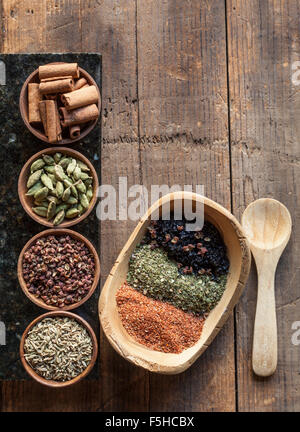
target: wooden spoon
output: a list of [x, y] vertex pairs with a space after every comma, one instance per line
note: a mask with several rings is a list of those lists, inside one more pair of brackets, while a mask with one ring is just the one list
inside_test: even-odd
[[276, 268], [280, 257], [288, 242], [290, 237], [292, 224], [290, 213], [284, 205], [274, 199], [265, 198], [254, 201], [246, 209], [242, 217], [242, 224], [250, 245], [251, 250], [256, 263], [258, 278], [258, 285], [257, 304], [254, 331], [252, 362], [253, 369], [256, 374], [264, 377], [272, 375], [275, 371], [277, 366], [277, 329], [274, 284]]

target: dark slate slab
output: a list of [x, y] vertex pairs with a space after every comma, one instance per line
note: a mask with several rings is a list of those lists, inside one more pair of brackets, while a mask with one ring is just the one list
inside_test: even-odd
[[[0, 149], [1, 171], [0, 198], [0, 347], [0, 379], [29, 379], [19, 360], [19, 344], [22, 333], [28, 324], [36, 317], [46, 311], [32, 304], [22, 292], [17, 279], [17, 262], [19, 254], [26, 242], [33, 236], [46, 228], [33, 221], [24, 211], [18, 199], [17, 184], [20, 171], [27, 159], [40, 150], [50, 146], [38, 140], [28, 131], [21, 118], [19, 110], [19, 96], [22, 85], [28, 75], [41, 64], [58, 61], [76, 62], [93, 76], [101, 91], [101, 56], [97, 54], [76, 54], [22, 54], [0, 55]], [[100, 181], [101, 139], [101, 121], [86, 138], [72, 147], [86, 156], [94, 165]], [[100, 229], [95, 209], [86, 220], [71, 228], [86, 236], [94, 245], [99, 253]], [[97, 304], [99, 293], [99, 286], [92, 297], [81, 307], [73, 311], [89, 321], [95, 331], [99, 334], [99, 327], [97, 311]], [[3, 85], [3, 77], [1, 61], [5, 63], [6, 69], [6, 85]], [[1, 345], [3, 341], [3, 322], [6, 328], [6, 345]], [[96, 378], [98, 369], [97, 365], [89, 377]]]

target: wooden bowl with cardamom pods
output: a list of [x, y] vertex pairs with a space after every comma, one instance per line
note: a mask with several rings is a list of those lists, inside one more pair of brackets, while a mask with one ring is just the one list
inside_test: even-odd
[[[69, 148], [63, 147], [55, 147], [46, 149], [35, 154], [25, 163], [20, 173], [18, 183], [18, 194], [22, 205], [27, 214], [34, 220], [42, 225], [52, 228], [67, 228], [83, 221], [92, 212], [97, 200], [97, 192], [99, 184], [97, 174], [93, 165], [86, 157], [79, 152]], [[47, 220], [46, 213], [44, 217], [38, 214], [33, 211], [33, 207], [36, 208], [41, 206], [34, 203], [35, 201], [34, 195], [27, 195], [28, 191], [27, 183], [31, 174], [30, 169], [33, 163], [43, 157], [43, 155], [47, 155], [52, 156], [59, 153], [71, 159], [75, 159], [81, 163], [83, 163], [88, 171], [82, 172], [81, 175], [86, 174], [92, 183], [92, 196], [84, 212], [73, 218], [69, 219], [65, 217], [61, 223], [54, 225], [55, 213], [51, 220]], [[75, 207], [81, 203], [78, 196], [79, 192], [77, 190], [77, 198], [77, 203], [69, 204], [65, 208], [67, 217], [67, 210]], [[45, 201], [52, 199], [56, 199], [55, 187], [53, 191], [49, 191]], [[40, 178], [36, 183], [41, 184]], [[46, 174], [52, 176], [54, 175], [47, 172]], [[43, 170], [46, 165], [44, 165], [40, 171]], [[54, 163], [53, 167], [59, 164]], [[65, 190], [68, 186], [64, 186]], [[44, 201], [43, 204], [45, 206]]]
[[[28, 106], [28, 84], [33, 83], [39, 83], [39, 70], [37, 69], [30, 74], [24, 83], [20, 92], [19, 105], [21, 116], [25, 124], [29, 131], [39, 139], [49, 144], [49, 140], [45, 133], [42, 123], [29, 123]], [[56, 143], [50, 143], [55, 146], [70, 145], [81, 140], [89, 134], [93, 130], [99, 120], [97, 119], [81, 125], [80, 134], [76, 138], [72, 139], [67, 136], [66, 132], [70, 128], [65, 128], [62, 139]], [[101, 95], [97, 84], [93, 78], [88, 72], [83, 69], [79, 67], [80, 78], [85, 78], [88, 84], [96, 87], [98, 93], [99, 99], [97, 105], [100, 113], [101, 109]], [[63, 62], [55, 62], [49, 64], [57, 64]]]
[[[92, 328], [88, 323], [88, 322], [76, 314], [64, 311], [57, 311], [53, 312], [49, 312], [41, 315], [31, 322], [25, 330], [22, 336], [20, 344], [20, 356], [23, 366], [28, 374], [36, 381], [40, 384], [44, 385], [48, 387], [57, 388], [61, 388], [73, 385], [77, 383], [87, 376], [90, 373], [94, 366], [97, 358], [98, 350], [98, 345], [96, 336]], [[89, 363], [85, 369], [80, 374], [73, 378], [69, 380], [65, 381], [58, 381], [47, 379], [38, 374], [28, 362], [25, 357], [25, 351], [24, 347], [27, 336], [30, 331], [35, 325], [39, 323], [46, 318], [54, 318], [59, 317], [72, 319], [77, 321], [87, 332], [90, 337], [92, 344], [92, 352], [91, 359]]]
[[[251, 256], [249, 247], [241, 226], [237, 220], [230, 212], [220, 205], [204, 196], [189, 192], [175, 192], [164, 196], [151, 206], [135, 228], [118, 257], [102, 289], [99, 301], [99, 317], [104, 332], [113, 348], [122, 356], [129, 361], [152, 372], [167, 374], [177, 374], [183, 372], [193, 364], [212, 342], [231, 314], [244, 288], [250, 270]], [[153, 350], [141, 344], [128, 334], [123, 326], [117, 309], [116, 294], [120, 287], [126, 280], [128, 269], [129, 260], [134, 250], [144, 237], [154, 215], [156, 219], [185, 204], [194, 209], [198, 212], [197, 205], [204, 210], [204, 221], [210, 222], [217, 228], [226, 247], [229, 261], [229, 271], [225, 288], [221, 298], [217, 304], [209, 313], [205, 320], [200, 339], [192, 346], [179, 353], [167, 353]]]
[[[33, 237], [26, 243], [21, 252], [18, 259], [17, 270], [18, 280], [22, 290], [24, 293], [33, 303], [42, 308], [51, 311], [68, 311], [76, 308], [82, 305], [91, 297], [98, 285], [100, 276], [100, 261], [96, 250], [90, 241], [85, 237], [76, 231], [65, 229], [50, 229], [48, 230], [44, 230]], [[82, 243], [86, 246], [93, 257], [95, 265], [92, 285], [86, 295], [79, 301], [75, 303], [67, 304], [61, 307], [45, 303], [45, 302], [42, 298], [38, 297], [29, 291], [29, 288], [24, 278], [23, 269], [24, 254], [35, 244], [37, 240], [41, 239], [42, 237], [51, 236], [59, 237], [68, 235], [73, 239], [83, 242]]]

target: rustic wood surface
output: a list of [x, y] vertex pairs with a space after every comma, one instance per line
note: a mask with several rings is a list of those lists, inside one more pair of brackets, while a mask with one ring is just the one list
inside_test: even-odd
[[[253, 375], [251, 367], [251, 349], [256, 297], [256, 276], [253, 268], [247, 288], [236, 310], [208, 350], [189, 370], [178, 376], [157, 376], [135, 367], [118, 356], [101, 335], [99, 381], [84, 381], [73, 387], [62, 390], [46, 389], [31, 381], [1, 382], [0, 407], [2, 411], [241, 411], [300, 411], [299, 348], [291, 343], [292, 323], [300, 319], [298, 287], [300, 280], [299, 264], [300, 216], [298, 209], [300, 170], [299, 129], [296, 114], [300, 114], [299, 89], [292, 81], [292, 63], [300, 60], [299, 20], [300, 5], [298, 0], [267, 2], [263, 0], [208, 0], [204, 1], [178, 0], [4, 0], [0, 3], [1, 27], [0, 51], [5, 53], [24, 52], [53, 52], [76, 51], [99, 52], [103, 54], [103, 96], [102, 182], [117, 186], [120, 175], [128, 177], [128, 186], [141, 183], [148, 187], [152, 184], [204, 184], [206, 195], [228, 208], [239, 218], [247, 205], [255, 199], [266, 196], [281, 200], [291, 211], [294, 227], [292, 237], [278, 268], [276, 283], [279, 347], [278, 371], [269, 379], [258, 379]], [[135, 223], [130, 220], [101, 223], [101, 254], [102, 276], [104, 280]]]

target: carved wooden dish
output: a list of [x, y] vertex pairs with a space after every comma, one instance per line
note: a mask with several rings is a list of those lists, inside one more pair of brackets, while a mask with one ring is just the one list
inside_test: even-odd
[[[140, 221], [128, 240], [116, 261], [104, 285], [99, 301], [99, 314], [102, 327], [110, 343], [117, 352], [127, 360], [152, 372], [168, 374], [176, 374], [182, 372], [192, 365], [195, 360], [203, 353], [213, 340], [230, 315], [242, 292], [250, 271], [251, 256], [249, 247], [239, 223], [233, 215], [222, 206], [207, 198], [190, 192], [176, 192], [164, 196], [151, 207]], [[126, 279], [129, 258], [136, 246], [142, 239], [150, 222], [150, 216], [155, 212], [164, 213], [170, 205], [171, 209], [178, 205], [182, 205], [183, 200], [188, 201], [194, 206], [198, 203], [204, 202], [204, 218], [215, 226], [219, 231], [227, 247], [227, 253], [230, 263], [229, 273], [225, 291], [219, 303], [210, 313], [205, 322], [200, 339], [195, 345], [178, 354], [165, 353], [152, 350], [138, 343], [127, 333], [122, 324], [118, 314], [115, 296], [117, 291]]]

